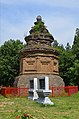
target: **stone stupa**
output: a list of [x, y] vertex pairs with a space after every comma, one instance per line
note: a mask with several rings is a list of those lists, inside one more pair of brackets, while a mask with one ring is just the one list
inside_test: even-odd
[[14, 83], [18, 87], [28, 87], [28, 84], [29, 80], [36, 78], [41, 78], [47, 76], [49, 77], [49, 84], [50, 88], [52, 86], [64, 86], [64, 84], [63, 79], [59, 76], [58, 63], [59, 55], [58, 51], [55, 50], [51, 45], [51, 44], [54, 40], [53, 36], [52, 36], [46, 28], [46, 26], [45, 26], [41, 16], [37, 16], [36, 20], [38, 21], [34, 22], [34, 25], [29, 32], [30, 33], [29, 35], [25, 37], [26, 45], [26, 47], [20, 51], [20, 74], [16, 79]]

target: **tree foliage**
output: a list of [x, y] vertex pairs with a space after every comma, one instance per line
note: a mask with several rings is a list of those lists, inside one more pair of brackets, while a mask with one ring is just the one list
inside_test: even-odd
[[59, 43], [58, 44], [57, 40], [54, 40], [53, 43], [53, 47], [56, 48], [58, 47]]
[[[57, 41], [55, 40], [54, 44], [53, 44], [53, 47], [55, 47], [57, 51], [58, 50], [59, 51], [59, 73], [60, 75], [64, 79], [65, 85], [70, 85], [70, 83], [72, 78], [70, 76], [71, 74], [70, 68], [72, 65], [73, 64], [73, 61], [74, 59], [73, 59], [73, 54], [72, 54], [71, 47], [70, 47], [69, 43], [67, 43], [66, 47], [64, 48], [64, 46], [59, 44], [59, 43], [57, 43]], [[58, 44], [58, 45], [57, 44]]]
[[74, 64], [72, 68], [71, 69], [73, 76], [73, 80], [74, 84], [79, 86], [79, 28], [77, 28], [76, 31], [73, 44], [72, 49], [72, 50], [74, 57]]
[[57, 51], [58, 50], [60, 53], [60, 54], [59, 58], [60, 56], [59, 61], [59, 70], [60, 76], [64, 79], [65, 85], [78, 85], [79, 87], [79, 30], [77, 27], [76, 31], [73, 44], [72, 46], [72, 48], [68, 42], [64, 49], [63, 45], [61, 45], [55, 40], [53, 44], [53, 47], [55, 47]]
[[73, 54], [75, 55], [76, 59], [79, 59], [79, 28], [77, 28], [76, 31], [73, 44], [72, 47]]
[[4, 46], [3, 44], [0, 48], [0, 85], [9, 86], [9, 85], [12, 86], [14, 81], [14, 79], [19, 73], [19, 50], [23, 48], [24, 47], [23, 43], [18, 40], [14, 41], [15, 40], [10, 40], [6, 42], [5, 41]]
[[65, 85], [70, 85], [74, 83], [71, 83], [72, 77], [70, 67], [72, 67], [74, 60], [73, 54], [72, 54], [71, 50], [67, 50], [65, 49], [62, 51], [61, 49], [60, 53], [59, 66], [60, 76], [64, 79]]

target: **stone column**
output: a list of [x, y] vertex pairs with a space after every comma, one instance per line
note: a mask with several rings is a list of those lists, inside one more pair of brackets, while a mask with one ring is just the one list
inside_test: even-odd
[[34, 91], [33, 89], [34, 95], [33, 100], [37, 100], [38, 96], [37, 92], [36, 91], [38, 87], [37, 84], [37, 78], [34, 78]]
[[37, 88], [37, 78], [34, 78], [34, 90], [37, 90], [38, 86]]
[[49, 90], [49, 77], [45, 76], [45, 90]]

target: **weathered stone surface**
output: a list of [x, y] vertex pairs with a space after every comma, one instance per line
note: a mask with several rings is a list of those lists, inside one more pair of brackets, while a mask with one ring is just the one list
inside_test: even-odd
[[57, 74], [58, 75], [59, 74], [58, 67], [58, 57], [54, 55], [50, 54], [46, 54], [43, 53], [39, 54], [34, 54], [33, 56], [33, 54], [27, 57], [27, 55], [25, 58], [21, 58], [20, 63], [20, 74]]
[[29, 80], [33, 80], [35, 78], [41, 78], [47, 76], [49, 77], [49, 84], [50, 88], [52, 86], [64, 86], [64, 84], [63, 80], [60, 76], [56, 75], [50, 75], [38, 74], [34, 74], [28, 75], [30, 74], [26, 75], [21, 75], [17, 77], [16, 78], [15, 86], [20, 87], [28, 87]]

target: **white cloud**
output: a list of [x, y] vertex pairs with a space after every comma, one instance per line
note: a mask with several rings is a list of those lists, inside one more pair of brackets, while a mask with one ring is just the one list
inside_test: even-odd
[[[33, 19], [35, 19], [30, 17], [32, 16], [27, 15], [25, 16], [24, 16], [21, 22], [22, 23], [18, 23], [20, 24], [10, 22], [8, 19], [2, 19], [1, 17], [0, 24], [1, 29], [0, 36], [0, 45], [1, 45], [6, 41], [12, 39], [16, 40], [17, 39], [18, 39], [25, 43], [24, 36], [25, 38], [25, 34], [26, 36], [29, 32], [29, 31], [31, 28], [33, 24]], [[28, 17], [28, 21], [27, 19]]]
[[[44, 19], [46, 27], [47, 25], [48, 27], [48, 28], [52, 34], [55, 38], [56, 39], [57, 39], [60, 44], [62, 44], [66, 45], [67, 42], [70, 42], [71, 45], [73, 41], [74, 30], [75, 32], [76, 27], [78, 27], [79, 23], [78, 25], [78, 21], [77, 19], [79, 18], [73, 17], [73, 16], [69, 14], [68, 16], [67, 12], [65, 16], [64, 12], [62, 15], [61, 13], [63, 12], [60, 12], [56, 13], [55, 9], [52, 7], [62, 7], [72, 8], [74, 9], [79, 7], [79, 0], [49, 0], [1, 0], [0, 2], [7, 5], [11, 5], [10, 6], [14, 4], [15, 6], [16, 4], [18, 9], [18, 5], [23, 5], [27, 4], [29, 8], [29, 4], [38, 5], [39, 7], [39, 4], [46, 6], [46, 5], [51, 6], [52, 8], [49, 12], [49, 14], [47, 11], [47, 14], [45, 8], [44, 11], [38, 11], [34, 12], [33, 10], [32, 14], [31, 12], [27, 12], [31, 9], [26, 8], [26, 10], [23, 14], [19, 12], [20, 13], [16, 15], [18, 20], [19, 19], [22, 18], [20, 23], [18, 24], [16, 24], [16, 21], [13, 21], [13, 24], [8, 17], [6, 21], [6, 19], [0, 18], [2, 19], [1, 26], [1, 37], [0, 41], [2, 44], [5, 40], [9, 40], [10, 38], [15, 39], [21, 39], [19, 40], [24, 41], [24, 34], [27, 34], [30, 29], [32, 26], [36, 16], [33, 16], [37, 13], [41, 13]], [[8, 12], [11, 14], [9, 10]], [[34, 9], [36, 8], [33, 6]], [[55, 13], [53, 11], [54, 9]], [[54, 17], [53, 15], [54, 13]], [[15, 17], [14, 15], [13, 17]], [[2, 42], [1, 40], [2, 38]]]
[[75, 24], [73, 19], [68, 17], [62, 16], [60, 17], [52, 17], [49, 19], [50, 18], [46, 18], [47, 23], [46, 21], [46, 23], [50, 32], [51, 32], [54, 37], [59, 43], [59, 44], [63, 44], [64, 46], [68, 43], [66, 42], [69, 42], [71, 46], [73, 42], [74, 32], [76, 28]]
[[47, 5], [54, 7], [53, 6], [65, 7], [72, 8], [76, 8], [74, 7], [79, 8], [79, 0], [1, 0], [0, 2], [4, 4], [11, 4], [9, 5], [14, 4], [18, 5], [29, 4], [34, 4], [32, 5], [36, 4], [34, 5], [38, 4]]
[[16, 39], [14, 40], [19, 39], [22, 41], [23, 37], [23, 35], [24, 35], [22, 30], [21, 27], [15, 26], [17, 25], [13, 26], [15, 25], [9, 23], [8, 21], [2, 20], [1, 23], [1, 32], [2, 30], [1, 35], [1, 40], [3, 41], [0, 41], [2, 45], [4, 42], [5, 41], [12, 39]]
[[[75, 26], [74, 21], [70, 18], [67, 17], [67, 18], [63, 16], [59, 17], [55, 17], [51, 16], [50, 18], [48, 17], [44, 17], [45, 24], [47, 27], [47, 28], [54, 37], [59, 43], [64, 45], [65, 46], [67, 42], [71, 43], [69, 44], [72, 45], [74, 32], [76, 27]], [[2, 36], [1, 34], [2, 38], [0, 38], [4, 40], [2, 41], [8, 40], [12, 38], [13, 39], [20, 39], [23, 43], [24, 41], [24, 35], [27, 35], [29, 30], [30, 30], [32, 26], [34, 21], [33, 22], [33, 18], [32, 20], [30, 15], [30, 18], [28, 15], [21, 23], [22, 24], [16, 25], [15, 26], [7, 21], [4, 20], [3, 19], [1, 24], [2, 28]], [[26, 21], [26, 19], [28, 16], [29, 20]]]

